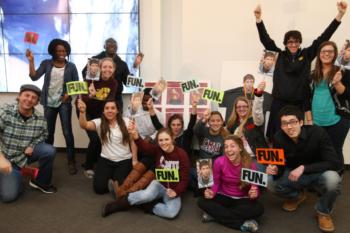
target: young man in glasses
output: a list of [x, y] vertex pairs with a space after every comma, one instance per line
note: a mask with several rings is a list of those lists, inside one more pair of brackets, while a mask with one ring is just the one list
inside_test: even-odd
[[340, 192], [340, 185], [341, 179], [337, 171], [341, 168], [341, 161], [336, 152], [326, 131], [319, 126], [307, 125], [303, 125], [303, 114], [299, 108], [291, 105], [287, 105], [281, 109], [279, 116], [281, 123], [281, 130], [276, 133], [274, 137], [274, 147], [283, 149], [285, 156], [285, 166], [267, 165], [266, 173], [274, 176], [274, 181], [270, 188], [279, 196], [285, 198], [282, 209], [290, 212], [295, 211], [300, 204], [306, 199], [306, 195], [303, 189], [308, 188], [314, 190], [319, 194], [319, 198], [315, 206], [319, 228], [324, 232], [334, 232], [334, 225], [330, 213], [332, 212], [335, 201]]

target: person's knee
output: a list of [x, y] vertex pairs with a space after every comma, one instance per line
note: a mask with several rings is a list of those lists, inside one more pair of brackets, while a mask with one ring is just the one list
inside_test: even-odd
[[339, 189], [340, 184], [341, 180], [341, 179], [338, 173], [334, 171], [330, 171], [330, 170], [323, 173], [322, 172], [321, 179], [321, 184], [323, 184], [327, 190], [328, 191]]
[[12, 188], [6, 188], [0, 195], [0, 200], [4, 203], [9, 203], [15, 201], [18, 197], [20, 193], [18, 189], [14, 187]]

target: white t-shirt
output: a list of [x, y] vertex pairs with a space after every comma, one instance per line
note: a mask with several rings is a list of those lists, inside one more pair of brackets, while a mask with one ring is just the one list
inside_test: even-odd
[[64, 75], [65, 67], [60, 68], [54, 67], [53, 67], [51, 71], [50, 86], [49, 84], [48, 95], [47, 105], [50, 107], [59, 107], [61, 104], [61, 96], [63, 91], [64, 79]]
[[[120, 129], [118, 124], [117, 123], [115, 127], [110, 129], [110, 139], [107, 143], [103, 144], [102, 145], [101, 157], [105, 158], [114, 162], [118, 162], [126, 159], [130, 159], [132, 156], [129, 144], [124, 145], [122, 139], [122, 133]], [[99, 117], [98, 119], [91, 120], [95, 123], [98, 134], [100, 135], [100, 130], [101, 120]], [[129, 118], [123, 118], [124, 121], [126, 125], [127, 126], [129, 122]]]

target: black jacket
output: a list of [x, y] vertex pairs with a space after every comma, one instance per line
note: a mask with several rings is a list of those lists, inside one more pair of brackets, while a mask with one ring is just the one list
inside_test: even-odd
[[[337, 93], [333, 85], [329, 83], [329, 87], [332, 98], [336, 108], [336, 113], [341, 116], [350, 119], [350, 70], [346, 70], [342, 71], [342, 77], [341, 81], [342, 83], [345, 87], [343, 94], [339, 95]], [[308, 100], [308, 105], [306, 110], [311, 110], [311, 107], [314, 90], [316, 84], [311, 80], [310, 81], [309, 85]]]
[[287, 49], [282, 51], [269, 36], [263, 22], [257, 24], [256, 23], [261, 43], [264, 45], [265, 49], [278, 52], [278, 55], [273, 76], [273, 85], [272, 94], [273, 98], [292, 103], [305, 101], [308, 87], [308, 80], [310, 73], [310, 68], [312, 60], [316, 57], [318, 47], [323, 42], [329, 40], [340, 24], [341, 23], [334, 19], [321, 35], [307, 48], [301, 49], [293, 56]]

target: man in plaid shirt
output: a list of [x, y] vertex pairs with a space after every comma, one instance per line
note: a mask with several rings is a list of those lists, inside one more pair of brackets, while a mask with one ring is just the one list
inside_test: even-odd
[[31, 179], [29, 183], [30, 186], [45, 193], [53, 193], [57, 191], [55, 187], [51, 185], [52, 170], [55, 153], [55, 149], [52, 145], [44, 143], [47, 136], [47, 124], [43, 115], [34, 108], [38, 103], [41, 92], [39, 88], [33, 85], [27, 84], [21, 86], [19, 95], [15, 104], [7, 105], [0, 108], [0, 200], [3, 202], [10, 202], [15, 200], [23, 190], [22, 181], [23, 168], [28, 164], [38, 161], [39, 165], [39, 171], [36, 177]]

